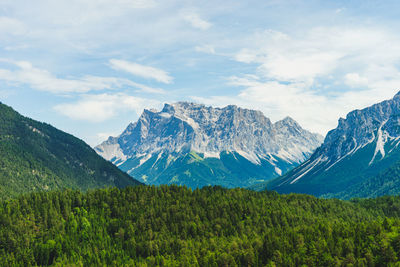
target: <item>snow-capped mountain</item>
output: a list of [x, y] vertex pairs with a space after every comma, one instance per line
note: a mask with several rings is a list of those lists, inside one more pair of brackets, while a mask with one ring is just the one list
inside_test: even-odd
[[270, 182], [266, 187], [281, 192], [302, 192], [316, 195], [337, 196], [344, 196], [341, 192], [352, 190], [357, 186], [366, 182], [371, 178], [386, 170], [400, 160], [400, 92], [393, 99], [381, 102], [365, 109], [352, 111], [344, 118], [339, 119], [338, 127], [328, 133], [323, 143], [309, 159], [301, 165], [284, 176]]
[[259, 181], [264, 181], [282, 174], [305, 160], [322, 141], [322, 136], [305, 131], [296, 121], [288, 117], [280, 121], [273, 123], [259, 111], [245, 109], [232, 105], [222, 108], [215, 108], [193, 103], [180, 102], [173, 104], [165, 104], [164, 108], [159, 112], [155, 110], [145, 110], [137, 122], [130, 124], [120, 136], [110, 138], [95, 148], [98, 153], [141, 181], [151, 184], [167, 184], [171, 183], [184, 184], [194, 187], [212, 184], [218, 184], [230, 187], [241, 186], [246, 186]]

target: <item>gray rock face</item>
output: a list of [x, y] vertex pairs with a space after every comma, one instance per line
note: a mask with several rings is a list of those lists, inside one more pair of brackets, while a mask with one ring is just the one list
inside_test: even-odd
[[162, 151], [172, 153], [182, 153], [194, 151], [210, 156], [218, 157], [219, 153], [223, 151], [235, 151], [256, 164], [258, 158], [273, 155], [289, 161], [300, 162], [306, 158], [306, 154], [311, 153], [321, 142], [322, 136], [305, 131], [297, 122], [288, 117], [273, 124], [259, 111], [244, 109], [232, 105], [224, 108], [213, 108], [198, 104], [183, 102], [171, 104], [166, 104], [161, 112], [145, 110], [137, 122], [129, 125], [123, 133], [117, 138], [111, 137], [105, 142], [95, 148], [101, 155], [109, 160], [120, 155], [106, 153], [108, 146], [119, 146], [122, 154], [128, 157]]
[[399, 125], [400, 127], [400, 94], [396, 94], [394, 98], [374, 105], [365, 109], [352, 111], [346, 117], [346, 119], [339, 119], [338, 127], [328, 133], [320, 149], [312, 157], [321, 157], [325, 161], [333, 163], [342, 158], [354, 153], [358, 150], [375, 141], [377, 152], [385, 154], [384, 145], [388, 140], [392, 140], [400, 136]]
[[269, 182], [267, 188], [285, 193], [295, 192], [329, 196], [345, 191], [349, 187], [359, 184], [384, 171], [389, 167], [398, 162], [400, 150], [400, 92], [392, 98], [361, 110], [355, 110], [347, 114], [346, 119], [340, 118], [337, 127], [328, 133], [323, 143], [308, 160], [284, 176]]
[[[94, 148], [100, 155], [118, 165], [122, 164], [128, 159], [141, 158], [141, 165], [152, 156], [161, 153], [175, 155], [181, 155], [192, 151], [204, 155], [204, 158], [219, 158], [221, 152], [235, 152], [254, 164], [259, 164], [262, 159], [270, 161], [272, 165], [279, 159], [291, 164], [297, 164], [303, 161], [319, 146], [323, 139], [320, 135], [311, 133], [305, 130], [295, 121], [288, 117], [280, 121], [273, 123], [259, 111], [245, 109], [232, 105], [222, 108], [208, 107], [204, 105], [184, 102], [180, 102], [172, 104], [166, 104], [160, 112], [153, 110], [145, 110], [136, 123], [131, 123], [119, 137], [111, 137], [105, 142]], [[281, 172], [277, 166], [276, 175]]]

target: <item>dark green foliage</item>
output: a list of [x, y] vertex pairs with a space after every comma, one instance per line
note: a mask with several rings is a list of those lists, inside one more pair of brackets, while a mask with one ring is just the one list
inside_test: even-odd
[[363, 182], [355, 184], [336, 194], [331, 194], [323, 195], [323, 197], [334, 197], [344, 199], [348, 199], [356, 197], [367, 198], [371, 198], [379, 196], [388, 195], [400, 195], [400, 162], [396, 162], [395, 164], [386, 170], [379, 174]]
[[66, 188], [85, 189], [112, 186], [122, 187], [139, 183], [97, 155], [94, 150], [82, 141], [47, 124], [38, 122], [22, 116], [9, 107], [0, 103], [0, 199], [8, 198], [26, 192]]
[[342, 201], [333, 199], [326, 200], [304, 195], [279, 195], [273, 192], [256, 192], [243, 189], [225, 189], [218, 187], [206, 187], [192, 191], [184, 187], [172, 186], [150, 187], [141, 186], [116, 189], [89, 190], [86, 194], [78, 191], [47, 192], [24, 195], [14, 200], [0, 202], [0, 258], [3, 266], [51, 265], [122, 266], [300, 266], [381, 266], [395, 265], [400, 256], [400, 197], [389, 197], [367, 200]]

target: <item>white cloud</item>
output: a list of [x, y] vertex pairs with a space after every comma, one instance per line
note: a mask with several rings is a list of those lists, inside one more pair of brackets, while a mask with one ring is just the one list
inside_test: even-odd
[[83, 26], [88, 23], [103, 21], [105, 21], [111, 18], [125, 15], [126, 13], [138, 10], [153, 8], [157, 6], [156, 1], [152, 0], [83, 0], [85, 1], [77, 0], [62, 0], [54, 1], [38, 0], [31, 4], [25, 4], [25, 8], [40, 14], [42, 19], [53, 24], [53, 26]]
[[105, 133], [101, 132], [103, 133], [97, 133], [96, 135], [98, 142], [97, 140], [96, 144], [102, 143], [101, 142], [106, 140], [111, 136], [116, 137], [114, 136], [118, 136], [119, 133], [115, 132], [109, 132]]
[[345, 82], [348, 86], [355, 87], [367, 87], [368, 85], [368, 78], [360, 76], [358, 73], [349, 73], [345, 75]]
[[137, 9], [152, 8], [156, 6], [157, 5], [156, 1], [152, 0], [101, 0], [103, 1], [95, 0], [91, 0], [87, 2], [91, 2], [94, 5], [102, 5], [107, 7], [114, 6], [119, 6], [122, 8], [132, 8]]
[[[0, 4], [0, 9], [6, 17], [0, 17], [0, 34], [4, 57], [24, 58], [32, 62], [41, 61], [41, 67], [23, 63], [0, 69], [0, 81], [18, 85], [27, 85], [35, 89], [59, 94], [87, 92], [124, 89], [129, 86], [143, 93], [165, 94], [158, 99], [170, 98], [163, 89], [149, 87], [126, 79], [78, 75], [74, 77], [68, 76], [68, 71], [55, 73], [46, 63], [52, 62], [100, 73], [108, 71], [97, 61], [102, 58], [115, 58], [108, 64], [116, 69], [167, 84], [172, 83], [173, 79], [166, 71], [122, 60], [127, 55], [141, 63], [149, 59], [157, 60], [163, 66], [174, 65], [174, 79], [182, 77], [176, 86], [188, 88], [188, 77], [196, 79], [194, 88], [206, 88], [206, 90], [182, 90], [172, 98], [182, 99], [192, 92], [198, 96], [199, 101], [218, 105], [235, 103], [245, 107], [261, 109], [268, 116], [275, 120], [289, 115], [297, 119], [302, 125], [315, 131], [323, 132], [335, 126], [338, 117], [355, 108], [359, 108], [390, 97], [400, 86], [398, 69], [400, 58], [400, 38], [398, 34], [384, 29], [396, 29], [397, 22], [389, 17], [378, 21], [368, 13], [351, 12], [357, 7], [346, 5], [341, 10], [331, 6], [327, 9], [311, 4], [306, 5], [316, 9], [315, 14], [304, 14], [305, 8], [281, 13], [279, 22], [274, 20], [277, 11], [293, 8], [293, 3], [274, 1], [265, 5], [258, 3], [253, 6], [237, 1], [229, 1], [219, 6], [214, 3], [146, 0], [68, 0], [48, 1], [2, 0]], [[195, 62], [199, 75], [192, 75], [185, 65], [187, 61]], [[237, 75], [228, 79], [229, 88], [216, 82], [219, 77]], [[262, 30], [269, 27], [289, 30], [285, 32]], [[209, 97], [210, 92], [214, 90], [226, 96]], [[194, 52], [200, 52], [218, 56], [201, 57]], [[76, 104], [87, 102], [89, 98], [81, 98]], [[37, 97], [45, 99], [46, 95], [38, 93]], [[113, 117], [122, 110], [114, 109]], [[305, 28], [311, 25], [322, 25], [315, 28]], [[233, 63], [224, 56], [239, 62]], [[54, 100], [65, 101], [63, 97]], [[330, 28], [324, 25], [337, 25]]]
[[30, 45], [24, 44], [19, 44], [21, 45], [16, 44], [15, 45], [9, 46], [4, 47], [5, 50], [8, 51], [24, 50], [30, 47], [28, 46]]
[[2, 80], [11, 83], [22, 84], [26, 84], [35, 89], [55, 93], [86, 92], [93, 90], [111, 89], [116, 86], [121, 87], [121, 81], [117, 78], [86, 76], [79, 79], [62, 79], [56, 77], [46, 70], [40, 69], [33, 66], [30, 62], [24, 61], [19, 61], [15, 62], [9, 61], [19, 68], [16, 70], [0, 69], [0, 80]]
[[167, 93], [164, 89], [160, 88], [156, 88], [150, 87], [140, 84], [134, 82], [130, 82], [129, 84], [140, 89], [135, 92], [140, 92], [152, 94], [156, 94], [165, 95]]
[[87, 95], [82, 96], [77, 102], [60, 104], [55, 106], [54, 109], [58, 112], [72, 119], [92, 122], [97, 123], [105, 121], [117, 116], [124, 112], [134, 112], [138, 115], [142, 112], [143, 108], [150, 105], [157, 105], [157, 101], [132, 96], [121, 93], [116, 94], [109, 94]]
[[257, 60], [257, 54], [250, 50], [251, 49], [243, 48], [238, 53], [234, 55], [234, 59], [240, 62], [247, 63], [251, 63]]
[[201, 30], [205, 30], [209, 29], [212, 25], [211, 23], [201, 18], [198, 14], [190, 12], [188, 13], [184, 13], [182, 16], [185, 21], [190, 23], [193, 27]]
[[228, 84], [231, 85], [236, 86], [240, 86], [249, 87], [256, 86], [261, 83], [257, 80], [259, 80], [259, 77], [255, 75], [247, 74], [242, 77], [234, 76], [229, 77], [228, 80]]
[[76, 79], [67, 79], [59, 78], [50, 73], [49, 71], [34, 67], [29, 61], [15, 61], [4, 59], [0, 59], [0, 62], [8, 63], [18, 68], [16, 70], [4, 69], [0, 69], [0, 80], [2, 80], [12, 84], [26, 84], [37, 90], [60, 94], [76, 92], [79, 93], [84, 93], [95, 90], [111, 90], [128, 86], [138, 88], [142, 92], [164, 94], [165, 92], [163, 89], [153, 88], [125, 79], [113, 77], [84, 76]]
[[273, 54], [269, 54], [267, 60], [259, 66], [259, 70], [267, 77], [272, 77], [278, 80], [285, 81], [309, 81], [320, 75], [325, 75], [335, 68], [337, 63], [341, 56], [339, 53], [326, 52], [314, 53], [297, 53], [295, 52], [290, 55], [281, 53]]
[[[60, 60], [72, 54], [74, 58], [69, 58], [69, 63], [80, 64], [76, 57], [84, 58], [87, 54], [94, 55], [100, 53], [109, 53], [115, 56], [123, 54], [121, 50], [128, 50], [127, 47], [131, 47], [128, 53], [132, 54], [136, 53], [143, 55], [144, 51], [151, 46], [159, 48], [166, 43], [174, 43], [177, 34], [173, 31], [182, 25], [182, 20], [179, 16], [175, 16], [166, 11], [160, 10], [162, 7], [170, 4], [155, 0], [59, 0], [55, 1], [41, 0], [30, 1], [20, 0], [0, 0], [0, 18], [3, 13], [15, 21], [13, 28], [3, 23], [5, 27], [0, 26], [0, 45], [9, 47], [18, 46], [22, 43], [27, 43], [31, 47], [26, 51], [33, 57], [39, 53], [43, 54], [42, 59]], [[10, 34], [5, 35], [2, 30], [3, 29]]]
[[321, 75], [326, 75], [336, 68], [338, 61], [346, 54], [340, 49], [331, 49], [330, 40], [326, 41], [327, 36], [320, 36], [320, 38], [324, 38], [325, 40], [321, 40], [314, 35], [322, 35], [319, 31], [312, 32], [308, 36], [297, 39], [283, 33], [269, 30], [264, 32], [256, 34], [253, 38], [254, 45], [250, 48], [243, 48], [233, 57], [238, 61], [246, 63], [260, 63], [258, 71], [266, 77], [282, 81], [309, 81]]
[[195, 51], [209, 54], [216, 54], [215, 49], [212, 45], [205, 45], [201, 46], [197, 46], [195, 47]]
[[194, 101], [216, 106], [225, 106], [231, 104], [235, 104], [247, 108], [260, 110], [273, 121], [279, 120], [287, 116], [294, 118], [306, 129], [323, 134], [337, 126], [338, 118], [343, 117], [352, 110], [363, 108], [383, 100], [391, 98], [397, 92], [395, 88], [400, 88], [400, 78], [398, 81], [391, 83], [378, 84], [379, 89], [370, 89], [359, 91], [351, 91], [339, 93], [333, 96], [319, 94], [318, 92], [310, 90], [307, 83], [281, 83], [276, 81], [264, 82], [259, 82], [253, 79], [244, 77], [241, 78], [233, 77], [230, 82], [231, 85], [242, 86], [244, 89], [236, 96], [228, 96], [193, 97]]
[[282, 81], [307, 81], [330, 74], [338, 70], [355, 69], [362, 69], [372, 64], [392, 64], [400, 59], [400, 40], [395, 34], [379, 29], [370, 28], [330, 27], [319, 27], [305, 32], [292, 35], [270, 30], [259, 32], [251, 36], [247, 39], [248, 47], [243, 48], [233, 56], [238, 61], [248, 63], [258, 63], [260, 73], [266, 77]]
[[335, 10], [335, 13], [338, 14], [343, 12], [346, 11], [346, 8], [339, 8]]
[[338, 118], [345, 116], [350, 110], [362, 108], [391, 97], [400, 89], [400, 73], [397, 66], [400, 62], [400, 38], [395, 34], [378, 28], [340, 27], [319, 27], [302, 33], [288, 34], [269, 30], [254, 34], [244, 41], [245, 45], [233, 56], [236, 61], [255, 64], [257, 66], [255, 74], [257, 78], [246, 75], [230, 77], [228, 84], [243, 88], [235, 98], [223, 98], [219, 96], [197, 99], [212, 104], [216, 102], [229, 104], [229, 101], [251, 108], [258, 108], [275, 121], [288, 115], [298, 120], [303, 126], [316, 132], [325, 133], [336, 126]]
[[5, 34], [14, 35], [22, 35], [26, 33], [27, 31], [27, 29], [23, 22], [14, 18], [0, 16], [0, 33], [4, 36]]
[[110, 63], [112, 68], [116, 70], [121, 70], [132, 74], [138, 76], [145, 78], [153, 79], [163, 83], [169, 84], [173, 81], [173, 77], [170, 76], [166, 71], [156, 68], [148, 66], [145, 66], [137, 63], [125, 61], [125, 60], [112, 59], [108, 62]]

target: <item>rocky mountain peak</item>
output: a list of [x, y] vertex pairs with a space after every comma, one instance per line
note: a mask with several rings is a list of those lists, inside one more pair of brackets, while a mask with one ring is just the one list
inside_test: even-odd
[[338, 127], [327, 134], [325, 141], [321, 148], [320, 153], [333, 160], [336, 160], [348, 154], [356, 151], [360, 148], [376, 140], [380, 131], [388, 132], [390, 137], [395, 138], [400, 135], [400, 132], [395, 132], [391, 131], [389, 126], [398, 125], [397, 118], [400, 113], [400, 93], [398, 93], [390, 100], [384, 101], [361, 110], [355, 110], [347, 114], [346, 119], [340, 118], [338, 122]]
[[396, 173], [391, 173], [388, 177], [372, 178], [375, 176], [399, 164], [400, 148], [400, 93], [397, 93], [393, 98], [373, 105], [369, 107], [349, 112], [345, 118], [340, 118], [337, 127], [328, 133], [323, 143], [309, 159], [299, 166], [282, 177], [268, 183], [270, 189], [285, 193], [292, 192], [311, 193], [316, 195], [343, 196], [349, 197], [365, 190], [379, 194], [379, 189], [370, 187], [382, 185], [386, 179], [388, 188], [392, 188], [397, 182]]
[[245, 109], [234, 105], [230, 105], [222, 108], [217, 108], [189, 102], [178, 102], [171, 104], [165, 104], [161, 111], [145, 110], [136, 123], [129, 124], [125, 131], [119, 136], [108, 140], [95, 148], [99, 154], [117, 164], [124, 164], [128, 159], [140, 158], [142, 164], [154, 156], [163, 154], [178, 157], [194, 152], [201, 155], [205, 158], [213, 158], [220, 159], [221, 153], [235, 153], [253, 164], [262, 165], [265, 160], [272, 168], [271, 173], [281, 174], [283, 166], [285, 170], [294, 164], [298, 164], [307, 158], [322, 141], [320, 136], [306, 131], [294, 120], [288, 117], [274, 124], [260, 111]]
[[[169, 153], [179, 153], [183, 151], [192, 150], [209, 155], [217, 155], [223, 151], [237, 151], [253, 162], [257, 163], [259, 158], [276, 155], [286, 160], [299, 162], [304, 160], [305, 154], [312, 152], [321, 142], [321, 137], [304, 130], [294, 119], [287, 117], [282, 120], [272, 124], [269, 118], [265, 117], [260, 111], [245, 109], [232, 105], [221, 108], [208, 107], [202, 104], [186, 102], [178, 102], [171, 104], [165, 104], [161, 112], [145, 109], [137, 122], [131, 123], [119, 137], [110, 139], [103, 144], [108, 145], [112, 143], [120, 149], [121, 153], [129, 157], [139, 154], [152, 154], [158, 151], [165, 151]], [[97, 149], [101, 154], [103, 143]], [[105, 158], [112, 158], [110, 154]]]
[[288, 116], [283, 119], [276, 122], [273, 124], [277, 127], [286, 127], [293, 128], [291, 127], [298, 129], [302, 129], [302, 127], [292, 118]]

